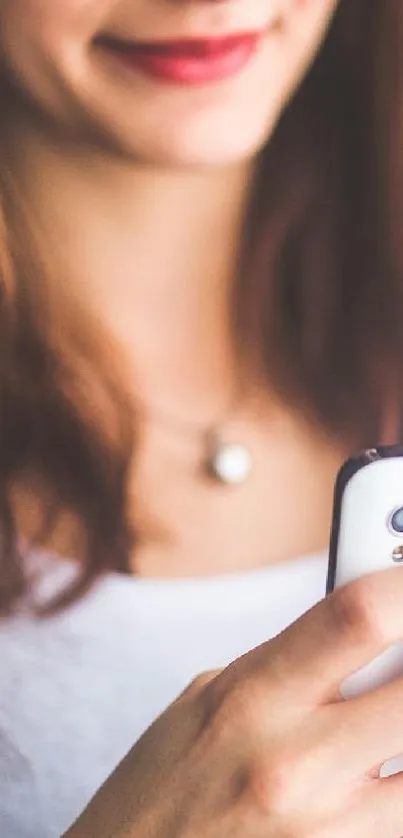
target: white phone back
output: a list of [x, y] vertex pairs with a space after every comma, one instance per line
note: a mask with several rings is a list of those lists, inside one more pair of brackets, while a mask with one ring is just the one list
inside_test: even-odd
[[[337, 521], [333, 523], [337, 528], [337, 544], [333, 558], [333, 575], [332, 588], [337, 588], [362, 576], [394, 566], [393, 552], [401, 546], [403, 551], [403, 533], [399, 535], [393, 532], [390, 526], [391, 517], [395, 511], [403, 507], [403, 456], [393, 456], [371, 461], [358, 469], [350, 478], [343, 487]], [[342, 684], [341, 690], [346, 699], [377, 687], [403, 675], [403, 642], [398, 642], [358, 672], [352, 675]], [[382, 777], [403, 769], [403, 756], [384, 765]], [[402, 562], [402, 609], [403, 605], [403, 566]]]

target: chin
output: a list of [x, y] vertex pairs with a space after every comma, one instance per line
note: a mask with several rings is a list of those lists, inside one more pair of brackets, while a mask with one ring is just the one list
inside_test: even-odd
[[158, 167], [185, 168], [223, 167], [251, 160], [259, 153], [272, 134], [277, 121], [277, 114], [273, 114], [269, 119], [262, 120], [261, 114], [253, 119], [250, 115], [239, 114], [226, 117], [224, 110], [219, 119], [209, 119], [207, 114], [203, 119], [185, 120], [162, 119], [157, 125], [141, 125], [139, 121], [132, 127], [119, 125], [118, 120], [112, 121], [108, 125], [104, 125], [103, 137], [109, 135], [115, 148], [133, 161]]
[[138, 162], [160, 168], [170, 168], [174, 169], [189, 168], [199, 168], [226, 167], [250, 160], [257, 156], [267, 138], [266, 134], [258, 141], [254, 138], [237, 138], [231, 142], [231, 138], [225, 137], [217, 138], [217, 136], [196, 139], [183, 137], [178, 141], [171, 141], [167, 138], [158, 137], [154, 142], [150, 142], [142, 148], [138, 146], [132, 150], [131, 156]]

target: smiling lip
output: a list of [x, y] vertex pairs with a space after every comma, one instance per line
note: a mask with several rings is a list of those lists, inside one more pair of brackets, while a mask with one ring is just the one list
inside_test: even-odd
[[240, 72], [255, 54], [262, 36], [261, 31], [220, 38], [189, 39], [174, 41], [164, 41], [153, 43], [139, 43], [103, 38], [99, 44], [127, 66], [139, 69], [147, 75], [167, 83], [193, 86], [218, 81], [232, 76]]

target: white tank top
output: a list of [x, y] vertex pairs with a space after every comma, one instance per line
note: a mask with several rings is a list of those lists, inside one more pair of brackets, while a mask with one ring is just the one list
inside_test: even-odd
[[[272, 637], [325, 595], [326, 556], [317, 556], [253, 572], [196, 580], [147, 580], [110, 574], [102, 579], [84, 599], [55, 617], [39, 620], [25, 606], [0, 624], [0, 838], [58, 838], [75, 820], [94, 793], [152, 721], [166, 708], [195, 676], [206, 670], [225, 666], [236, 657]], [[43, 598], [57, 590], [74, 572], [74, 564], [37, 556], [44, 574], [35, 591]]]

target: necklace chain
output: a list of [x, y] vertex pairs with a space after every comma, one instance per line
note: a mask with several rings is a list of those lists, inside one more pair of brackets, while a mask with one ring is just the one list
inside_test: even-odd
[[181, 431], [200, 439], [203, 447], [200, 474], [205, 478], [212, 479], [217, 483], [225, 486], [242, 484], [249, 476], [252, 469], [252, 458], [249, 449], [243, 444], [225, 441], [224, 425], [228, 422], [231, 413], [235, 412], [240, 403], [240, 395], [238, 391], [237, 398], [232, 400], [226, 414], [227, 418], [220, 422], [198, 423], [176, 417], [171, 413], [161, 408], [151, 407], [144, 402], [138, 402], [148, 416], [161, 425], [171, 428], [177, 432]]

